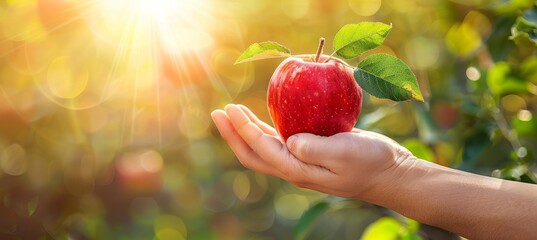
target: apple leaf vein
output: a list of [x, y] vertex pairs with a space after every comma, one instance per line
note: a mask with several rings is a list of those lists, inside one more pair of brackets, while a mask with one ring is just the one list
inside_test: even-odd
[[[342, 60], [333, 56], [336, 55], [345, 59], [352, 59], [357, 57], [365, 52], [381, 46], [392, 29], [392, 25], [379, 22], [363, 22], [355, 24], [348, 24], [342, 27], [335, 36], [333, 45], [334, 51], [330, 56], [321, 57], [324, 44], [324, 38], [321, 38], [317, 54], [312, 54], [292, 55], [289, 49], [282, 45], [276, 42], [270, 41], [252, 44], [240, 55], [235, 64], [270, 58], [289, 57], [301, 58], [307, 62], [314, 62], [318, 64], [323, 64], [328, 63], [332, 60], [337, 61], [343, 64], [347, 67], [353, 68]], [[413, 99], [424, 102], [424, 99], [419, 87], [416, 77], [410, 68], [401, 60], [393, 56], [381, 53], [371, 55], [362, 60], [354, 70], [354, 78], [359, 85], [367, 92], [376, 97], [389, 99], [395, 101], [404, 101]], [[529, 14], [529, 18], [534, 19], [533, 15]]]
[[351, 59], [357, 57], [366, 51], [373, 49], [383, 44], [385, 39], [393, 26], [378, 22], [362, 22], [357, 24], [348, 24], [341, 28], [337, 33], [334, 39], [334, 52], [339, 56], [346, 59]]
[[397, 58], [387, 54], [373, 54], [360, 62], [354, 72], [354, 78], [363, 89], [372, 95], [379, 98], [385, 98], [397, 101], [403, 101], [413, 99], [420, 101], [425, 101], [418, 86], [417, 80], [414, 74], [404, 62]]

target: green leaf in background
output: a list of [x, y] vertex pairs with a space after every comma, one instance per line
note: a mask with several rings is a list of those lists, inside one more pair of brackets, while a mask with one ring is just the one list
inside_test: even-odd
[[293, 232], [294, 238], [295, 239], [305, 239], [306, 235], [307, 235], [308, 231], [313, 223], [320, 215], [328, 210], [330, 205], [328, 202], [319, 202], [309, 209], [303, 214], [294, 228]]
[[431, 162], [435, 162], [434, 159], [435, 159], [434, 154], [426, 145], [417, 139], [408, 139], [401, 144], [410, 151], [411, 151], [413, 155], [420, 159]]
[[512, 14], [510, 13], [515, 13], [521, 10], [526, 9], [530, 7], [535, 3], [534, 0], [514, 0], [510, 1], [495, 1], [495, 2], [492, 7], [499, 13], [505, 15]]
[[531, 170], [525, 165], [510, 165], [505, 167], [500, 170], [495, 170], [492, 175], [495, 177], [508, 180], [536, 184], [537, 182], [537, 178]]
[[235, 64], [264, 59], [272, 58], [285, 57], [291, 56], [290, 50], [277, 42], [267, 41], [268, 42], [255, 43], [249, 46], [239, 57], [236, 61]]
[[514, 118], [511, 122], [512, 127], [515, 132], [516, 132], [518, 136], [525, 137], [537, 138], [537, 118], [536, 118], [530, 114], [532, 113], [527, 110], [523, 110], [526, 111], [529, 115], [530, 113], [529, 117], [520, 117], [518, 116]]
[[526, 59], [520, 66], [520, 74], [521, 78], [525, 79], [529, 82], [535, 84], [537, 84], [537, 56], [531, 56]]
[[417, 221], [410, 218], [406, 218], [405, 216], [405, 218], [407, 225], [407, 229], [411, 232], [418, 232], [420, 227], [420, 223]]
[[533, 7], [525, 11], [522, 17], [528, 22], [532, 24], [532, 25], [537, 27], [537, 3], [533, 5]]
[[463, 22], [463, 23], [453, 25], [447, 33], [445, 38], [446, 44], [449, 50], [453, 53], [459, 56], [463, 57], [467, 57], [478, 49], [482, 44], [481, 37], [476, 29], [472, 25]]
[[514, 41], [517, 45], [537, 47], [537, 4], [531, 8], [524, 12], [522, 16], [518, 18], [516, 22], [511, 29], [511, 34], [510, 39]]
[[417, 80], [414, 74], [406, 64], [402, 60], [387, 54], [373, 54], [360, 62], [354, 72], [354, 78], [363, 89], [372, 95], [379, 98], [385, 98], [397, 101], [401, 101], [413, 99], [420, 101], [424, 100], [418, 85]]
[[518, 45], [523, 46], [533, 47], [537, 47], [537, 26], [532, 24], [521, 17], [519, 17], [516, 22], [514, 26], [511, 29], [511, 36], [508, 38], [512, 40]]
[[334, 39], [334, 51], [339, 56], [346, 59], [351, 59], [357, 57], [364, 52], [375, 48], [381, 45], [393, 26], [377, 22], [363, 22], [356, 24], [348, 24], [341, 28], [337, 33]]
[[490, 135], [485, 126], [475, 126], [473, 132], [468, 135], [464, 142], [462, 154], [462, 163], [459, 169], [466, 171], [470, 171], [474, 170], [478, 161], [480, 157], [492, 144], [490, 137]]
[[505, 62], [497, 62], [494, 66], [489, 69], [487, 76], [487, 83], [491, 92], [496, 96], [500, 96], [512, 93], [523, 93], [528, 91], [529, 86], [527, 82], [518, 78], [513, 71], [509, 63]]
[[417, 221], [410, 219], [406, 219], [408, 224], [403, 224], [395, 219], [391, 217], [382, 217], [368, 226], [365, 230], [360, 240], [395, 240], [393, 239], [402, 240], [418, 240], [422, 239], [418, 233], [419, 228], [419, 224]]
[[394, 219], [390, 217], [383, 217], [368, 226], [361, 237], [361, 240], [389, 240], [398, 239], [399, 233], [403, 227], [401, 223]]

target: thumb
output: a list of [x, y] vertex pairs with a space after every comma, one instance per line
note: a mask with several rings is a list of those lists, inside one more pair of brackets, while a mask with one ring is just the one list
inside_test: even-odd
[[288, 149], [295, 157], [303, 162], [314, 165], [327, 166], [334, 159], [342, 156], [346, 146], [350, 145], [348, 139], [347, 139], [338, 134], [328, 137], [320, 136], [308, 133], [299, 133], [288, 138], [286, 144]]

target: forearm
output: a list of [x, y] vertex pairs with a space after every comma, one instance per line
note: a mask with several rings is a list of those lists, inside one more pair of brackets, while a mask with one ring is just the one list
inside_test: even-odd
[[388, 184], [372, 192], [369, 200], [374, 203], [391, 209], [419, 221], [448, 230], [470, 239], [537, 239], [537, 215], [537, 186], [533, 185], [502, 180], [459, 171], [419, 160], [413, 160], [402, 163], [398, 168], [399, 173], [395, 174], [396, 178]]

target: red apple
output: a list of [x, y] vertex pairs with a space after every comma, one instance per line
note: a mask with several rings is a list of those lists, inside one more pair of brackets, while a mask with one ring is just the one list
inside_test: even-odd
[[330, 136], [337, 133], [351, 131], [356, 123], [361, 110], [362, 98], [362, 90], [353, 77], [353, 70], [341, 60], [332, 57], [326, 62], [327, 56], [317, 57], [310, 55], [303, 57], [289, 57], [280, 64], [275, 71], [270, 81], [268, 89], [268, 106], [271, 118], [278, 132], [284, 141], [292, 135], [299, 133], [311, 133], [323, 136]]

